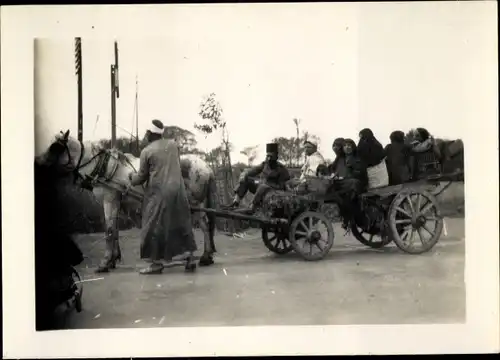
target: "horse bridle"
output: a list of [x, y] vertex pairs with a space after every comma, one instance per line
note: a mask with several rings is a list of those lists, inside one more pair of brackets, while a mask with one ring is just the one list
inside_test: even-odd
[[[89, 164], [97, 158], [100, 157], [99, 163], [96, 167], [88, 177], [95, 179], [100, 175], [105, 168], [109, 160], [110, 156], [109, 152], [105, 149], [103, 149], [96, 154], [89, 160], [82, 164], [83, 157], [85, 152], [85, 147], [82, 141], [77, 140], [80, 146], [80, 154], [78, 160], [76, 164], [71, 170], [74, 176], [74, 183], [76, 183], [78, 179], [82, 179], [84, 181], [89, 181], [80, 174], [79, 170]], [[68, 161], [67, 164], [63, 165], [66, 169], [73, 167], [69, 165], [72, 164], [73, 160], [68, 144], [68, 139], [58, 139], [56, 143], [63, 147], [65, 149], [57, 156], [60, 157], [65, 151], [68, 157]], [[102, 157], [103, 154], [107, 156]]]
[[[77, 140], [80, 145], [80, 153], [78, 161], [72, 171], [74, 178], [74, 184], [79, 179], [83, 180], [82, 187], [92, 187], [99, 177], [103, 177], [106, 182], [110, 181], [114, 175], [118, 167], [118, 161], [113, 171], [107, 176], [105, 176], [106, 171], [109, 161], [112, 157], [112, 152], [108, 149], [101, 149], [98, 153], [93, 156], [86, 162], [82, 164], [83, 157], [85, 151], [85, 147], [82, 141]], [[98, 162], [96, 166], [89, 175], [85, 178], [80, 174], [79, 170], [94, 161], [97, 158], [99, 158]], [[60, 139], [56, 142], [65, 148], [64, 149], [68, 156], [68, 163], [64, 167], [68, 168], [72, 161], [73, 160], [68, 145], [68, 139]], [[128, 158], [124, 157], [127, 163], [137, 172], [135, 168]]]

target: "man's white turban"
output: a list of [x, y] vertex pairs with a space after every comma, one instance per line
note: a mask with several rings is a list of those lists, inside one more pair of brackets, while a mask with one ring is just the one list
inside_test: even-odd
[[164, 131], [164, 128], [162, 123], [158, 120], [153, 120], [149, 129], [150, 132], [155, 134], [159, 134], [162, 135]]
[[316, 141], [312, 140], [306, 140], [304, 143], [304, 145], [308, 145], [307, 144], [314, 146], [312, 147], [317, 147], [317, 145]]

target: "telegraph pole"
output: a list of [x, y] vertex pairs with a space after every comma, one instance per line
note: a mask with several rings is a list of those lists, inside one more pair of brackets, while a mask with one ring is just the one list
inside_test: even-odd
[[116, 98], [115, 77], [115, 66], [111, 65], [110, 71], [111, 69], [111, 145], [112, 149], [115, 146], [116, 142]]
[[118, 62], [118, 46], [116, 40], [114, 43], [114, 57], [115, 63], [111, 65], [110, 69], [111, 77], [111, 124], [112, 128], [111, 135], [111, 147], [114, 147], [116, 143], [116, 99], [119, 98], [119, 88], [118, 75], [119, 71]]
[[75, 41], [75, 68], [77, 77], [78, 99], [78, 111], [77, 115], [78, 119], [78, 139], [80, 142], [83, 141], [83, 115], [82, 92], [82, 53], [81, 38], [76, 36]]
[[135, 110], [136, 110], [135, 116], [136, 134], [136, 146], [138, 154], [139, 152], [139, 146], [138, 121], [138, 79], [136, 74], [136, 94], [135, 98], [136, 104]]

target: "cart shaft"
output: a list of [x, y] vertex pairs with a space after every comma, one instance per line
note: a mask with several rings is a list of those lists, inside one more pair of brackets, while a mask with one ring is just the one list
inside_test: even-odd
[[244, 214], [233, 211], [217, 210], [217, 209], [197, 207], [191, 207], [191, 212], [203, 212], [216, 215], [217, 217], [228, 218], [238, 220], [255, 221], [260, 223], [264, 225], [269, 225], [286, 224], [289, 222], [285, 219], [277, 218], [266, 219], [261, 217]]

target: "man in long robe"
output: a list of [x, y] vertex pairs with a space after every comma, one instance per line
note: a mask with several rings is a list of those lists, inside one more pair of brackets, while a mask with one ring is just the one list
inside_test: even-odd
[[162, 272], [164, 266], [161, 261], [170, 261], [175, 256], [180, 255], [186, 252], [190, 253], [186, 265], [186, 270], [193, 270], [196, 266], [193, 261], [193, 253], [197, 248], [193, 233], [190, 207], [181, 171], [179, 150], [175, 141], [163, 138], [163, 124], [158, 120], [153, 120], [152, 125], [146, 136], [149, 143], [142, 151], [140, 157], [140, 168], [137, 174], [131, 176], [130, 186], [136, 186], [148, 182], [144, 194], [144, 201], [141, 234], [141, 259], [147, 260], [151, 262], [150, 266], [141, 270], [140, 274], [149, 274]]
[[318, 148], [316, 143], [312, 141], [308, 140], [304, 142], [305, 150], [306, 160], [301, 170], [300, 180], [303, 181], [308, 177], [316, 177], [318, 168], [321, 165], [325, 165], [325, 161], [322, 155], [318, 152]]
[[[278, 144], [274, 143], [266, 144], [266, 160], [260, 164], [250, 169], [242, 174], [238, 185], [235, 191], [235, 197], [232, 204], [233, 207], [237, 207], [248, 191], [254, 194], [250, 209], [252, 212], [259, 205], [264, 195], [269, 189], [284, 190], [286, 189], [286, 182], [290, 179], [290, 175], [287, 169], [282, 163], [278, 161]], [[258, 176], [260, 176], [260, 182], [255, 181]]]

